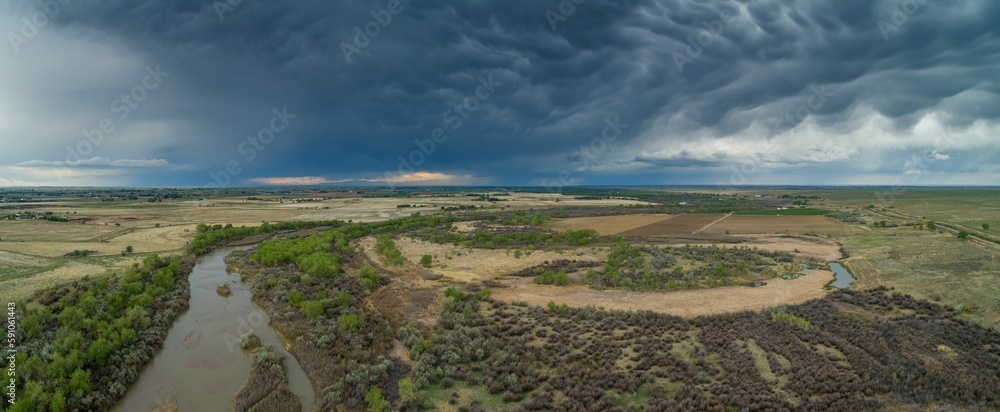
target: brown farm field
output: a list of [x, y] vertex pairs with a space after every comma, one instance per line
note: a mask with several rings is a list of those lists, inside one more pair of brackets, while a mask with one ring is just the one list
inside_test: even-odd
[[651, 236], [664, 235], [691, 234], [698, 231], [725, 216], [721, 214], [685, 214], [666, 219], [629, 230], [619, 233], [623, 236]]
[[622, 215], [618, 216], [609, 216], [587, 217], [554, 219], [544, 225], [545, 227], [561, 231], [572, 230], [591, 229], [595, 230], [603, 236], [617, 235], [627, 231], [673, 218], [675, 216], [667, 215]]
[[819, 235], [824, 235], [844, 236], [865, 233], [865, 229], [822, 216], [747, 216], [731, 215], [705, 229], [704, 234], [724, 234], [728, 231], [732, 234], [751, 234], [774, 233], [801, 234], [814, 232]]

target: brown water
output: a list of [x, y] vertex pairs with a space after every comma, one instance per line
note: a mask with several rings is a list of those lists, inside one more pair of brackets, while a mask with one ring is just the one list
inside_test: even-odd
[[[146, 412], [176, 402], [180, 411], [230, 411], [236, 394], [245, 383], [251, 367], [252, 355], [243, 351], [239, 344], [239, 336], [252, 328], [264, 345], [272, 345], [287, 358], [284, 363], [288, 372], [290, 389], [299, 397], [305, 411], [311, 411], [314, 403], [314, 393], [306, 374], [293, 356], [285, 350], [277, 334], [269, 325], [269, 319], [259, 306], [251, 302], [249, 289], [240, 282], [238, 275], [227, 275], [224, 257], [235, 249], [225, 248], [201, 257], [190, 275], [191, 291], [190, 308], [178, 318], [168, 333], [163, 348], [141, 372], [139, 378], [128, 389], [124, 398], [113, 408], [112, 412]], [[216, 287], [225, 281], [230, 284], [232, 295], [225, 297], [216, 294]]]

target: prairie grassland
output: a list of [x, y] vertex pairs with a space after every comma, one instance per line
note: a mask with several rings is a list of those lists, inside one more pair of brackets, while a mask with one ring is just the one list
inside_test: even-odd
[[55, 259], [49, 259], [42, 257], [4, 251], [0, 251], [0, 281], [24, 276], [39, 272], [48, 269], [54, 269], [57, 264]]
[[[525, 251], [521, 257], [515, 257], [515, 251], [500, 249], [470, 249], [449, 244], [438, 244], [405, 238], [396, 238], [396, 245], [407, 260], [414, 263], [419, 262], [423, 255], [432, 255], [433, 263], [429, 270], [435, 274], [451, 279], [464, 282], [482, 281], [505, 275], [550, 261], [565, 259], [585, 261], [603, 261], [608, 253], [596, 247], [570, 249], [560, 252], [541, 250]], [[368, 238], [363, 241], [366, 251], [374, 250], [374, 239]]]
[[113, 226], [45, 221], [1, 221], [0, 226], [0, 243], [7, 242], [34, 241], [88, 241], [115, 232], [117, 228]]
[[959, 308], [971, 319], [984, 325], [996, 327], [1000, 322], [1000, 252], [956, 239], [953, 235], [914, 230], [910, 228], [891, 228], [877, 230], [845, 238], [845, 248], [850, 256], [847, 265], [858, 280], [857, 287], [864, 288], [882, 285], [894, 287], [899, 291]]
[[53, 266], [36, 273], [13, 278], [0, 279], [3, 287], [0, 287], [0, 301], [7, 302], [20, 300], [28, 297], [35, 291], [54, 286], [75, 281], [87, 276], [101, 276], [111, 272], [125, 270], [133, 264], [141, 261], [142, 256], [132, 256], [124, 257], [118, 256], [116, 257], [90, 258], [75, 260], [69, 260], [61, 259]]
[[[821, 196], [822, 200], [809, 202], [810, 206], [825, 208], [875, 206], [894, 209], [904, 213], [929, 220], [949, 221], [980, 230], [982, 223], [992, 223], [994, 234], [1000, 235], [1000, 196], [1000, 190], [980, 188], [874, 188], [865, 190], [859, 189], [808, 190], [794, 191], [794, 194]], [[779, 193], [793, 193], [791, 190]]]

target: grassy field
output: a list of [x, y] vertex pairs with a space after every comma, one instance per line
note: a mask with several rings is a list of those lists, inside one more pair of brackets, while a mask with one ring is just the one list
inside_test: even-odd
[[847, 266], [858, 279], [857, 287], [891, 286], [902, 292], [937, 301], [958, 308], [974, 321], [992, 327], [1000, 326], [1000, 252], [983, 248], [966, 241], [961, 241], [950, 235], [904, 228], [877, 229], [877, 230], [845, 238], [845, 248], [849, 255]]
[[[943, 188], [882, 188], [862, 189], [847, 189], [805, 190], [794, 193], [809, 196], [818, 196], [822, 199], [816, 201], [810, 200], [810, 206], [834, 209], [849, 207], [863, 207], [871, 205], [881, 208], [894, 209], [904, 213], [929, 220], [949, 221], [975, 228], [981, 229], [982, 223], [990, 223], [997, 235], [1000, 235], [1000, 196], [1000, 190], [995, 189]], [[773, 195], [790, 191], [772, 191]]]

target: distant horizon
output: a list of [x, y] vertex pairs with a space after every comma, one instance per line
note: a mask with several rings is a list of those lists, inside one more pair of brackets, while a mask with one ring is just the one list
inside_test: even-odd
[[[200, 189], [223, 190], [248, 189], [322, 189], [327, 188], [350, 189], [388, 189], [392, 190], [415, 189], [455, 188], [472, 189], [481, 188], [504, 189], [541, 189], [545, 191], [559, 191], [545, 186], [517, 185], [440, 185], [374, 186], [328, 185], [308, 186], [268, 186], [264, 185], [252, 186], [235, 186], [221, 187], [199, 186], [176, 186], [164, 185], [162, 186], [0, 186], [0, 190], [9, 189]], [[909, 188], [941, 188], [948, 189], [965, 188], [988, 189], [1000, 189], [1000, 185], [803, 185], [769, 184], [720, 187], [715, 185], [693, 184], [663, 185], [587, 185], [565, 186], [560, 189], [589, 188], [708, 188], [732, 190], [763, 188]]]

